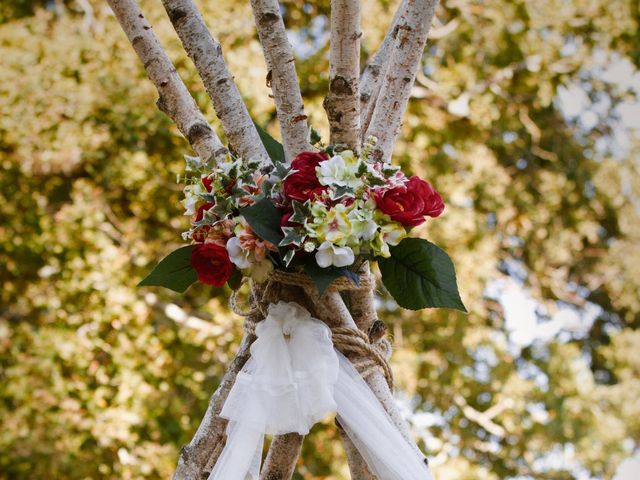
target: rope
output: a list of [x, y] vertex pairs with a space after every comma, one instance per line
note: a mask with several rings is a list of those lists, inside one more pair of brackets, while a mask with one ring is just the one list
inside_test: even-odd
[[[275, 270], [270, 274], [269, 282], [273, 282], [288, 285], [297, 286], [306, 289], [315, 289], [316, 287], [312, 280], [307, 274], [300, 272], [288, 272], [281, 270]], [[346, 277], [339, 277], [331, 283], [327, 290], [331, 289], [341, 291], [347, 291], [370, 290], [375, 287], [375, 279], [373, 275], [366, 273], [359, 273], [359, 286]]]
[[[391, 355], [391, 343], [383, 337], [372, 341], [368, 334], [356, 328], [342, 327], [332, 327], [332, 336], [334, 344], [345, 356], [356, 357], [352, 362], [361, 375], [365, 378], [377, 369], [381, 369], [392, 392], [394, 384], [393, 375], [388, 362]], [[255, 335], [255, 324], [266, 317], [269, 304], [277, 302], [281, 296], [282, 286], [295, 286], [307, 290], [316, 288], [311, 278], [304, 273], [275, 270], [271, 274], [267, 282], [261, 285], [255, 285], [250, 296], [248, 309], [243, 309], [238, 299], [238, 290], [234, 291], [230, 298], [230, 306], [233, 312], [245, 318], [244, 329], [247, 335]], [[358, 286], [346, 277], [341, 277], [335, 280], [327, 289], [342, 291], [371, 291], [375, 286], [375, 277], [367, 272], [360, 272], [359, 277], [360, 281]]]
[[347, 356], [350, 354], [356, 354], [359, 358], [352, 362], [358, 371], [365, 377], [371, 374], [374, 369], [381, 368], [391, 391], [393, 391], [394, 385], [393, 374], [388, 362], [391, 354], [391, 347], [389, 341], [383, 338], [372, 344], [367, 334], [358, 329], [343, 327], [334, 327], [332, 330], [332, 336], [334, 344], [341, 352]]

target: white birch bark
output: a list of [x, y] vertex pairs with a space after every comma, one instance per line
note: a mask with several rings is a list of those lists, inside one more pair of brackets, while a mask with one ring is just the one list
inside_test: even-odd
[[189, 142], [196, 153], [204, 160], [214, 159], [225, 155], [227, 151], [200, 111], [148, 23], [135, 0], [107, 0], [117, 19], [141, 61], [149, 77], [157, 88], [159, 95], [157, 103], [158, 108], [173, 120], [182, 134]]
[[407, 0], [406, 13], [398, 26], [398, 30], [388, 67], [379, 92], [369, 127], [365, 135], [372, 135], [378, 138], [378, 143], [374, 151], [374, 156], [381, 160], [388, 161], [391, 156], [394, 143], [399, 133], [403, 118], [415, 79], [416, 73], [421, 61], [426, 41], [438, 0]]
[[359, 152], [360, 144], [360, 112], [359, 89], [360, 61], [360, 39], [362, 35], [360, 28], [360, 0], [331, 0], [330, 45], [330, 63], [329, 92], [324, 101], [323, 105], [327, 113], [330, 127], [330, 143], [336, 145], [343, 145], [347, 148]]
[[350, 476], [351, 480], [376, 480], [376, 478], [370, 471], [365, 461], [347, 434], [337, 421], [336, 421], [339, 431], [340, 436], [344, 446], [348, 465], [350, 472]]
[[275, 436], [272, 441], [265, 461], [260, 473], [260, 480], [287, 480], [292, 478], [298, 458], [300, 454], [304, 438], [304, 436], [294, 433], [290, 433], [282, 435]]
[[227, 139], [236, 152], [245, 159], [262, 159], [265, 164], [269, 164], [269, 157], [263, 145], [253, 122], [224, 59], [220, 43], [216, 41], [207, 28], [203, 19], [192, 0], [161, 0], [172, 23], [188, 55], [194, 63], [212, 102], [216, 113], [220, 120]]
[[177, 467], [172, 480], [190, 480], [202, 478], [206, 466], [214, 455], [219, 456], [224, 445], [227, 420], [220, 418], [219, 414], [239, 372], [250, 357], [250, 347], [255, 339], [255, 335], [245, 334], [235, 357], [230, 364], [217, 389], [210, 399], [204, 417], [191, 441], [181, 449]]
[[291, 46], [288, 41], [284, 24], [279, 8], [278, 0], [251, 0], [257, 30], [268, 70], [267, 81], [272, 90], [281, 132], [286, 158], [288, 162], [300, 152], [313, 150], [309, 142], [309, 130], [295, 67], [295, 61]]
[[390, 53], [394, 45], [398, 30], [399, 23], [403, 20], [407, 4], [407, 0], [402, 0], [396, 11], [392, 21], [382, 42], [376, 53], [364, 69], [360, 78], [360, 115], [361, 131], [364, 139], [364, 135], [368, 128], [371, 118], [378, 96], [382, 79], [385, 77], [389, 63]]

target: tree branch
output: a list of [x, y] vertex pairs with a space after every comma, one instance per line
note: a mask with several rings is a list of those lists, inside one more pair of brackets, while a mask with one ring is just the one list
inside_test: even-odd
[[362, 34], [360, 30], [360, 0], [331, 0], [330, 74], [329, 80], [329, 92], [323, 104], [327, 114], [330, 126], [330, 143], [343, 145], [348, 148], [358, 152], [360, 145], [360, 115], [359, 92], [360, 58], [360, 39]]
[[187, 139], [196, 153], [205, 161], [225, 155], [227, 151], [200, 111], [161, 45], [144, 16], [135, 0], [107, 0], [117, 19], [141, 61], [149, 77], [157, 88], [159, 95], [157, 107], [174, 121], [180, 131]]
[[304, 436], [294, 433], [275, 436], [272, 441], [264, 464], [260, 473], [260, 480], [271, 480], [275, 479], [282, 480], [290, 480], [294, 472], [297, 461], [300, 454]]
[[309, 130], [295, 67], [295, 62], [291, 47], [288, 41], [284, 24], [279, 8], [278, 0], [251, 0], [252, 7], [259, 38], [261, 43], [268, 71], [267, 83], [272, 89], [286, 157], [289, 162], [299, 152], [313, 150], [308, 140]]
[[392, 154], [393, 146], [399, 132], [418, 68], [421, 60], [431, 23], [434, 15], [438, 0], [407, 0], [406, 12], [398, 26], [398, 31], [387, 70], [379, 92], [366, 136], [373, 135], [379, 139], [374, 153], [380, 160], [389, 160]]
[[370, 471], [365, 461], [351, 440], [337, 420], [336, 419], [336, 424], [345, 449], [345, 452], [350, 472], [350, 476], [351, 480], [376, 480], [376, 478]]
[[187, 53], [195, 65], [213, 104], [229, 142], [242, 157], [248, 159], [263, 159], [265, 163], [269, 162], [269, 157], [263, 145], [253, 122], [224, 59], [220, 43], [213, 38], [200, 14], [192, 0], [161, 0], [172, 23]]
[[407, 0], [402, 0], [396, 11], [388, 30], [379, 48], [372, 59], [365, 68], [360, 78], [360, 117], [361, 129], [363, 136], [367, 129], [376, 103], [380, 88], [381, 81], [386, 74], [391, 52], [397, 35], [399, 23], [403, 20], [407, 5]]
[[242, 368], [250, 356], [250, 347], [256, 337], [252, 334], [245, 334], [235, 357], [230, 364], [217, 389], [210, 399], [209, 404], [203, 419], [191, 441], [181, 449], [177, 468], [172, 480], [187, 480], [200, 479], [212, 455], [218, 450], [218, 456], [222, 449], [218, 448], [224, 440], [227, 421], [218, 416], [221, 410], [238, 373]]

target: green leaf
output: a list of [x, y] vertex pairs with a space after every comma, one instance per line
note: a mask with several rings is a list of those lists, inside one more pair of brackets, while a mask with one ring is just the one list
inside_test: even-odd
[[291, 245], [300, 246], [306, 237], [306, 233], [299, 233], [298, 230], [300, 229], [293, 227], [282, 227], [282, 231], [284, 232], [284, 237], [278, 245], [282, 247]]
[[414, 310], [425, 308], [443, 307], [456, 309], [467, 312], [459, 294], [454, 266], [448, 255], [433, 243], [417, 238], [405, 238], [400, 244], [390, 249], [391, 257], [378, 259], [384, 285], [400, 306]]
[[232, 290], [236, 290], [240, 288], [241, 287], [243, 275], [242, 274], [236, 267], [234, 267], [231, 275], [227, 282], [227, 283]]
[[323, 268], [318, 266], [314, 261], [305, 265], [304, 270], [310, 276], [314, 283], [320, 296], [322, 296], [328, 287], [339, 277], [344, 276], [351, 280], [354, 284], [359, 285], [359, 276], [345, 267], [331, 267]]
[[184, 293], [190, 285], [197, 281], [197, 272], [192, 267], [190, 263], [191, 252], [195, 247], [195, 245], [189, 245], [176, 250], [163, 259], [152, 271], [149, 275], [140, 282], [137, 286], [160, 286], [168, 288], [179, 293]]
[[269, 199], [263, 198], [251, 206], [240, 209], [240, 213], [245, 219], [252, 229], [259, 237], [272, 243], [278, 246], [283, 237], [283, 234], [280, 227], [280, 221], [282, 213]]
[[263, 129], [254, 121], [255, 126], [262, 142], [269, 156], [274, 164], [283, 163], [285, 162], [285, 156], [284, 149], [282, 144], [276, 140]]

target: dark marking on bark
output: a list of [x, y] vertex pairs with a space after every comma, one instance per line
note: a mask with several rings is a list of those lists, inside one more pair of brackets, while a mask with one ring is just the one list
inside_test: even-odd
[[352, 95], [353, 91], [350, 83], [344, 77], [340, 76], [335, 76], [331, 81], [329, 89], [331, 93], [333, 93], [339, 96], [346, 95]]
[[200, 139], [210, 135], [212, 130], [210, 126], [205, 123], [196, 123], [190, 127], [186, 135], [189, 142], [192, 145]]
[[298, 115], [293, 118], [293, 122], [299, 122], [307, 119], [308, 118], [307, 115]]
[[279, 15], [275, 13], [271, 12], [266, 12], [260, 17], [259, 21], [261, 24], [265, 24], [265, 26], [276, 22], [279, 20]]
[[371, 94], [369, 93], [362, 93], [360, 96], [361, 103], [362, 102], [367, 102], [370, 100], [371, 96]]
[[383, 321], [379, 320], [375, 320], [371, 326], [368, 333], [369, 339], [372, 344], [380, 340], [387, 333], [387, 329], [386, 325]]
[[150, 30], [151, 28], [151, 26], [145, 25], [143, 27], [144, 30]]
[[134, 37], [131, 42], [134, 47], [138, 42], [143, 40], [143, 36], [139, 35], [135, 37]]
[[227, 78], [223, 78], [216, 81], [216, 85], [218, 85], [220, 86], [225, 84], [229, 81], [228, 80]]
[[272, 80], [273, 72], [272, 70], [269, 70], [266, 76], [266, 86], [269, 88], [271, 88], [272, 84]]
[[159, 58], [155, 57], [144, 63], [144, 68], [147, 69], [148, 69], [149, 66], [156, 62], [159, 62], [160, 60]]
[[177, 8], [168, 11], [168, 15], [171, 22], [175, 24], [185, 17], [187, 16], [187, 12], [183, 9]]
[[405, 83], [409, 83], [413, 80], [412, 79], [411, 77], [403, 77], [403, 79], [402, 79]]
[[141, 13], [137, 16], [142, 19], [143, 17], [144, 19], [144, 15]]

